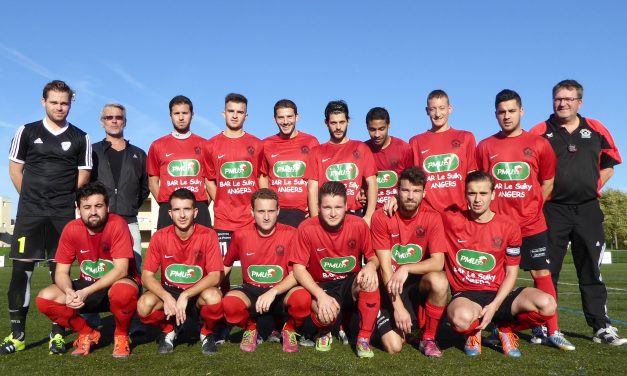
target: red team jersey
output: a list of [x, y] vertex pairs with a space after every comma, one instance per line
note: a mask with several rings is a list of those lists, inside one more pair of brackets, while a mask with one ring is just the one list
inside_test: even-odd
[[337, 232], [328, 232], [322, 226], [319, 217], [309, 218], [302, 222], [297, 230], [298, 234], [296, 244], [289, 256], [290, 264], [301, 264], [305, 266], [312, 277], [317, 283], [343, 279], [347, 278], [350, 274], [360, 272], [362, 263], [362, 255], [366, 260], [376, 255], [373, 250], [368, 226], [363, 219], [352, 215], [346, 215], [343, 225]]
[[432, 253], [446, 253], [448, 245], [445, 238], [441, 216], [438, 212], [425, 205], [420, 205], [417, 215], [412, 218], [403, 218], [397, 210], [393, 217], [388, 217], [383, 210], [377, 210], [373, 216], [371, 226], [372, 242], [374, 250], [391, 250], [392, 272], [396, 271], [400, 265], [415, 263], [428, 259]]
[[415, 136], [410, 139], [415, 165], [421, 167], [427, 176], [427, 182], [425, 200], [440, 213], [453, 205], [463, 208], [467, 207], [464, 194], [465, 186], [465, 178], [468, 173], [477, 169], [475, 154], [476, 141], [472, 133], [452, 128], [441, 133], [427, 132]]
[[230, 138], [221, 133], [206, 141], [203, 152], [207, 179], [216, 181], [217, 190], [214, 202], [214, 228], [229, 231], [234, 231], [253, 222], [250, 201], [253, 193], [257, 188], [263, 150], [262, 142], [257, 138], [247, 133], [237, 138]]
[[224, 265], [231, 267], [236, 260], [241, 260], [242, 279], [244, 283], [266, 288], [271, 288], [288, 276], [288, 253], [292, 246], [297, 232], [296, 228], [279, 223], [276, 224], [275, 232], [268, 237], [262, 237], [258, 232], [254, 223], [235, 232], [228, 251], [224, 260]]
[[451, 212], [447, 211], [443, 215], [446, 237], [448, 241], [448, 254], [446, 260], [446, 273], [453, 294], [460, 291], [497, 291], [505, 277], [506, 266], [518, 266], [520, 262], [520, 256], [521, 234], [519, 225], [502, 214], [496, 213], [490, 222], [484, 223], [478, 223], [470, 219], [468, 211], [458, 212]]
[[175, 287], [184, 290], [189, 288], [211, 272], [223, 270], [222, 258], [217, 236], [215, 231], [199, 224], [195, 224], [194, 232], [187, 240], [180, 239], [176, 233], [173, 225], [158, 230], [151, 239], [144, 263], [143, 269], [155, 273], [160, 269], [162, 285]]
[[401, 172], [406, 168], [413, 166], [413, 158], [411, 146], [403, 140], [390, 136], [390, 143], [386, 148], [378, 150], [374, 148], [371, 139], [365, 142], [372, 152], [378, 172], [377, 175], [378, 190], [377, 203], [377, 208], [382, 207], [384, 203], [392, 197], [396, 196], [398, 192], [398, 180]]
[[149, 176], [160, 176], [160, 185], [157, 200], [160, 203], [168, 202], [170, 196], [176, 189], [186, 188], [193, 192], [197, 201], [207, 201], [208, 197], [205, 189], [204, 174], [202, 162], [202, 147], [206, 140], [192, 133], [188, 138], [178, 138], [170, 134], [153, 142], [149, 149], [146, 168]]
[[546, 139], [524, 131], [521, 135], [514, 137], [501, 137], [500, 132], [480, 142], [477, 148], [477, 161], [479, 169], [489, 173], [494, 177], [496, 197], [492, 205], [493, 210], [506, 215], [512, 220], [520, 224], [523, 238], [548, 230], [543, 213], [543, 200], [541, 182], [553, 178], [555, 174], [556, 158], [551, 146]]
[[269, 177], [270, 188], [278, 193], [281, 208], [297, 209], [304, 212], [307, 212], [307, 181], [304, 179], [306, 170], [310, 167], [308, 165], [309, 153], [315, 147], [320, 145], [316, 138], [301, 131], [293, 138], [284, 139], [277, 135], [270, 136], [263, 140], [264, 148], [264, 153], [261, 168], [261, 173]]
[[339, 181], [346, 185], [347, 191], [347, 202], [348, 210], [359, 210], [362, 206], [356, 199], [365, 178], [377, 175], [377, 170], [374, 158], [369, 148], [363, 142], [350, 140], [342, 144], [335, 144], [328, 142], [317, 147], [312, 150], [310, 160], [311, 168], [306, 170], [306, 178], [309, 179], [317, 180], [320, 186], [328, 181]]
[[88, 229], [80, 218], [71, 221], [64, 228], [59, 241], [54, 262], [71, 265], [77, 259], [80, 271], [80, 279], [94, 283], [114, 268], [113, 259], [128, 258], [128, 278], [132, 279], [139, 283], [140, 279], [136, 269], [136, 265], [134, 260], [133, 243], [126, 220], [116, 214], [110, 213], [103, 229], [100, 233], [89, 234]]

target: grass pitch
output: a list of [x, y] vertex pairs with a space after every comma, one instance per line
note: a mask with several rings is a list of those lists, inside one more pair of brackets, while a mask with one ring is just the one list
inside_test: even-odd
[[[240, 329], [235, 328], [231, 335], [233, 341], [219, 347], [219, 353], [213, 356], [202, 356], [199, 343], [179, 342], [173, 354], [158, 355], [152, 334], [134, 342], [130, 359], [121, 360], [112, 358], [112, 317], [103, 315], [104, 330], [101, 342], [87, 358], [76, 358], [69, 355], [51, 356], [47, 354], [50, 321], [39, 312], [32, 300], [27, 323], [27, 350], [0, 358], [0, 371], [13, 375], [137, 375], [325, 375], [397, 375], [412, 374], [441, 375], [571, 375], [624, 374], [627, 367], [627, 344], [618, 348], [591, 342], [592, 332], [585, 322], [581, 309], [580, 297], [573, 264], [566, 262], [561, 277], [559, 311], [561, 329], [577, 348], [576, 352], [567, 352], [548, 347], [528, 344], [529, 331], [521, 333], [521, 349], [523, 356], [519, 359], [508, 359], [499, 350], [484, 347], [482, 355], [476, 358], [467, 357], [463, 352], [463, 339], [455, 334], [444, 324], [438, 333], [438, 342], [446, 355], [441, 359], [428, 359], [408, 344], [400, 354], [391, 356], [376, 348], [374, 359], [358, 359], [352, 346], [345, 346], [336, 340], [330, 353], [320, 353], [311, 348], [302, 348], [295, 354], [284, 354], [279, 343], [263, 343], [250, 355], [239, 350]], [[610, 316], [622, 336], [627, 336], [627, 262], [603, 266], [603, 277], [608, 287]], [[10, 278], [11, 267], [0, 268], [0, 336], [4, 337], [10, 332], [6, 301], [6, 292]], [[36, 268], [33, 278], [31, 299], [50, 282], [46, 268]], [[521, 272], [519, 284], [525, 286], [532, 284], [528, 273]], [[233, 282], [237, 283], [240, 271], [234, 270]], [[69, 344], [77, 337], [73, 332], [66, 339]]]

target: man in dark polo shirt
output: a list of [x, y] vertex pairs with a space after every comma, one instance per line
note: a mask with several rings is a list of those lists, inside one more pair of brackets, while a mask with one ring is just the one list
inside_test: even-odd
[[544, 211], [548, 226], [550, 265], [554, 284], [557, 291], [557, 283], [565, 254], [570, 240], [574, 263], [577, 270], [584, 314], [588, 325], [594, 329], [593, 341], [617, 346], [627, 343], [627, 339], [621, 338], [607, 315], [607, 290], [600, 273], [600, 261], [606, 246], [604, 237], [603, 224], [604, 219], [599, 202], [600, 190], [613, 174], [615, 166], [622, 162], [619, 152], [609, 132], [601, 122], [580, 116], [578, 112], [583, 102], [583, 88], [576, 80], [564, 80], [555, 85], [552, 91], [554, 112], [548, 120], [535, 126], [531, 132], [545, 137], [550, 143], [557, 157], [557, 164], [553, 191], [550, 200], [545, 203]]

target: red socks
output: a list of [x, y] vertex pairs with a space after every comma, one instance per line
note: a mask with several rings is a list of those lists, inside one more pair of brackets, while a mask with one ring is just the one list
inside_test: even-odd
[[128, 329], [132, 318], [136, 311], [137, 305], [138, 288], [133, 285], [125, 283], [117, 283], [111, 287], [109, 292], [110, 308], [111, 313], [113, 314], [116, 322], [115, 335], [128, 335]]
[[[552, 296], [557, 302], [556, 291], [552, 281], [551, 275], [550, 274], [546, 276], [538, 277], [534, 278], [534, 286], [538, 289]], [[546, 321], [548, 334], [550, 335], [559, 330], [558, 320], [558, 316], [557, 312]]]
[[380, 307], [380, 294], [378, 289], [370, 292], [363, 291], [359, 291], [358, 296], [358, 311], [360, 315], [360, 325], [358, 334], [358, 338], [366, 338], [370, 340]]
[[58, 303], [54, 301], [38, 297], [35, 300], [40, 311], [54, 322], [65, 328], [69, 328], [78, 333], [83, 335], [91, 333], [93, 329], [87, 325], [86, 321], [78, 314], [78, 311], [63, 304]]
[[223, 312], [227, 322], [242, 328], [245, 328], [247, 322], [250, 315], [249, 311], [244, 302], [240, 298], [233, 296], [225, 296], [222, 300]]
[[303, 288], [293, 291], [287, 300], [286, 306], [289, 317], [285, 325], [285, 330], [294, 331], [299, 327], [303, 325], [305, 319], [311, 312], [311, 296], [307, 290]]
[[442, 317], [444, 313], [445, 306], [435, 306], [426, 301], [425, 308], [426, 317], [425, 321], [425, 325], [422, 337], [423, 340], [428, 339], [434, 340]]
[[174, 318], [170, 318], [170, 320], [166, 320], [166, 316], [164, 310], [156, 310], [145, 316], [140, 316], [140, 320], [145, 324], [154, 326], [158, 326], [163, 333], [168, 333], [174, 330]]
[[201, 329], [201, 334], [206, 335], [211, 334], [218, 321], [224, 317], [223, 304], [221, 300], [218, 304], [212, 304], [202, 305], [200, 311], [200, 315], [203, 321], [203, 325]]
[[537, 326], [544, 325], [552, 316], [547, 316], [543, 315], [536, 311], [530, 312], [523, 312], [516, 315], [516, 322], [512, 323], [508, 323], [503, 325], [499, 325], [499, 330], [506, 332], [513, 332], [520, 331], [531, 328]]
[[465, 336], [471, 335], [475, 333], [476, 332], [476, 328], [480, 325], [480, 321], [478, 320], [474, 320], [470, 325], [468, 329], [464, 330], [458, 329], [455, 325], [451, 325], [451, 328], [456, 332]]

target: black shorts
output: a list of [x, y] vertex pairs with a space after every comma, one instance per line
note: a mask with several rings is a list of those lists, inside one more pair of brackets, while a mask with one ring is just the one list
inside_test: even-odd
[[[186, 309], [186, 315], [197, 316], [199, 312], [197, 305], [198, 296], [188, 298], [188, 303]], [[177, 287], [166, 285], [161, 286], [169, 293], [170, 293], [175, 300], [179, 300], [178, 299], [180, 295], [185, 290]]]
[[[209, 213], [208, 204], [206, 201], [196, 201], [196, 207], [198, 211], [197, 217], [195, 219], [195, 223], [198, 223], [207, 227], [211, 227], [211, 218]], [[169, 210], [172, 208], [169, 202], [164, 202], [159, 204], [159, 211], [158, 216], [157, 229], [163, 228], [173, 224], [173, 222], [169, 214]]]
[[356, 273], [352, 273], [343, 279], [325, 282], [321, 282], [319, 285], [326, 293], [337, 301], [341, 309], [342, 310], [346, 308], [354, 306], [354, 302], [352, 292], [352, 288], [354, 280], [357, 274]]
[[[259, 297], [271, 288], [266, 288], [252, 285], [247, 283], [233, 287], [232, 291], [240, 291], [247, 296], [251, 303], [249, 309], [250, 317], [255, 318], [265, 314], [259, 314], [256, 310], [256, 303]], [[276, 296], [267, 313], [264, 313], [274, 316], [278, 316], [283, 315], [285, 310], [284, 303], [285, 294], [281, 294]]]
[[74, 219], [74, 217], [25, 216], [17, 216], [11, 243], [11, 248], [9, 258], [20, 260], [53, 260], [55, 256], [60, 236], [66, 224]]
[[289, 208], [280, 208], [279, 214], [276, 222], [291, 226], [297, 228], [300, 224], [302, 222], [306, 219], [307, 213], [297, 209]]
[[527, 271], [530, 270], [538, 270], [549, 269], [550, 263], [549, 264], [548, 241], [548, 232], [545, 231], [540, 233], [522, 238], [520, 268]]
[[[495, 314], [492, 321], [495, 323], [516, 322], [516, 318], [512, 314], [512, 306], [513, 302], [524, 289], [525, 288], [519, 287], [513, 289], [507, 296]], [[497, 293], [496, 291], [463, 291], [454, 294], [450, 302], [457, 298], [466, 298], [480, 305], [482, 308], [491, 303], [494, 299]]]
[[[412, 323], [412, 331], [418, 329], [418, 319], [416, 314], [418, 306], [426, 302], [426, 298], [420, 294], [419, 287], [422, 275], [410, 275], [403, 286], [403, 290], [400, 296], [404, 306], [408, 311], [410, 315]], [[390, 331], [397, 329], [394, 319], [394, 310], [391, 298], [384, 285], [380, 287], [381, 298], [381, 307], [376, 323], [376, 327], [381, 337]]]
[[233, 232], [231, 231], [216, 229], [214, 229], [217, 235], [221, 252], [223, 259], [226, 254], [228, 250], [233, 236]]
[[[88, 296], [83, 307], [79, 309], [79, 313], [91, 313], [110, 312], [109, 298], [108, 293], [110, 288], [99, 290]], [[75, 291], [78, 290], [83, 289], [95, 283], [95, 281], [88, 281], [80, 279], [72, 280], [72, 287]]]

